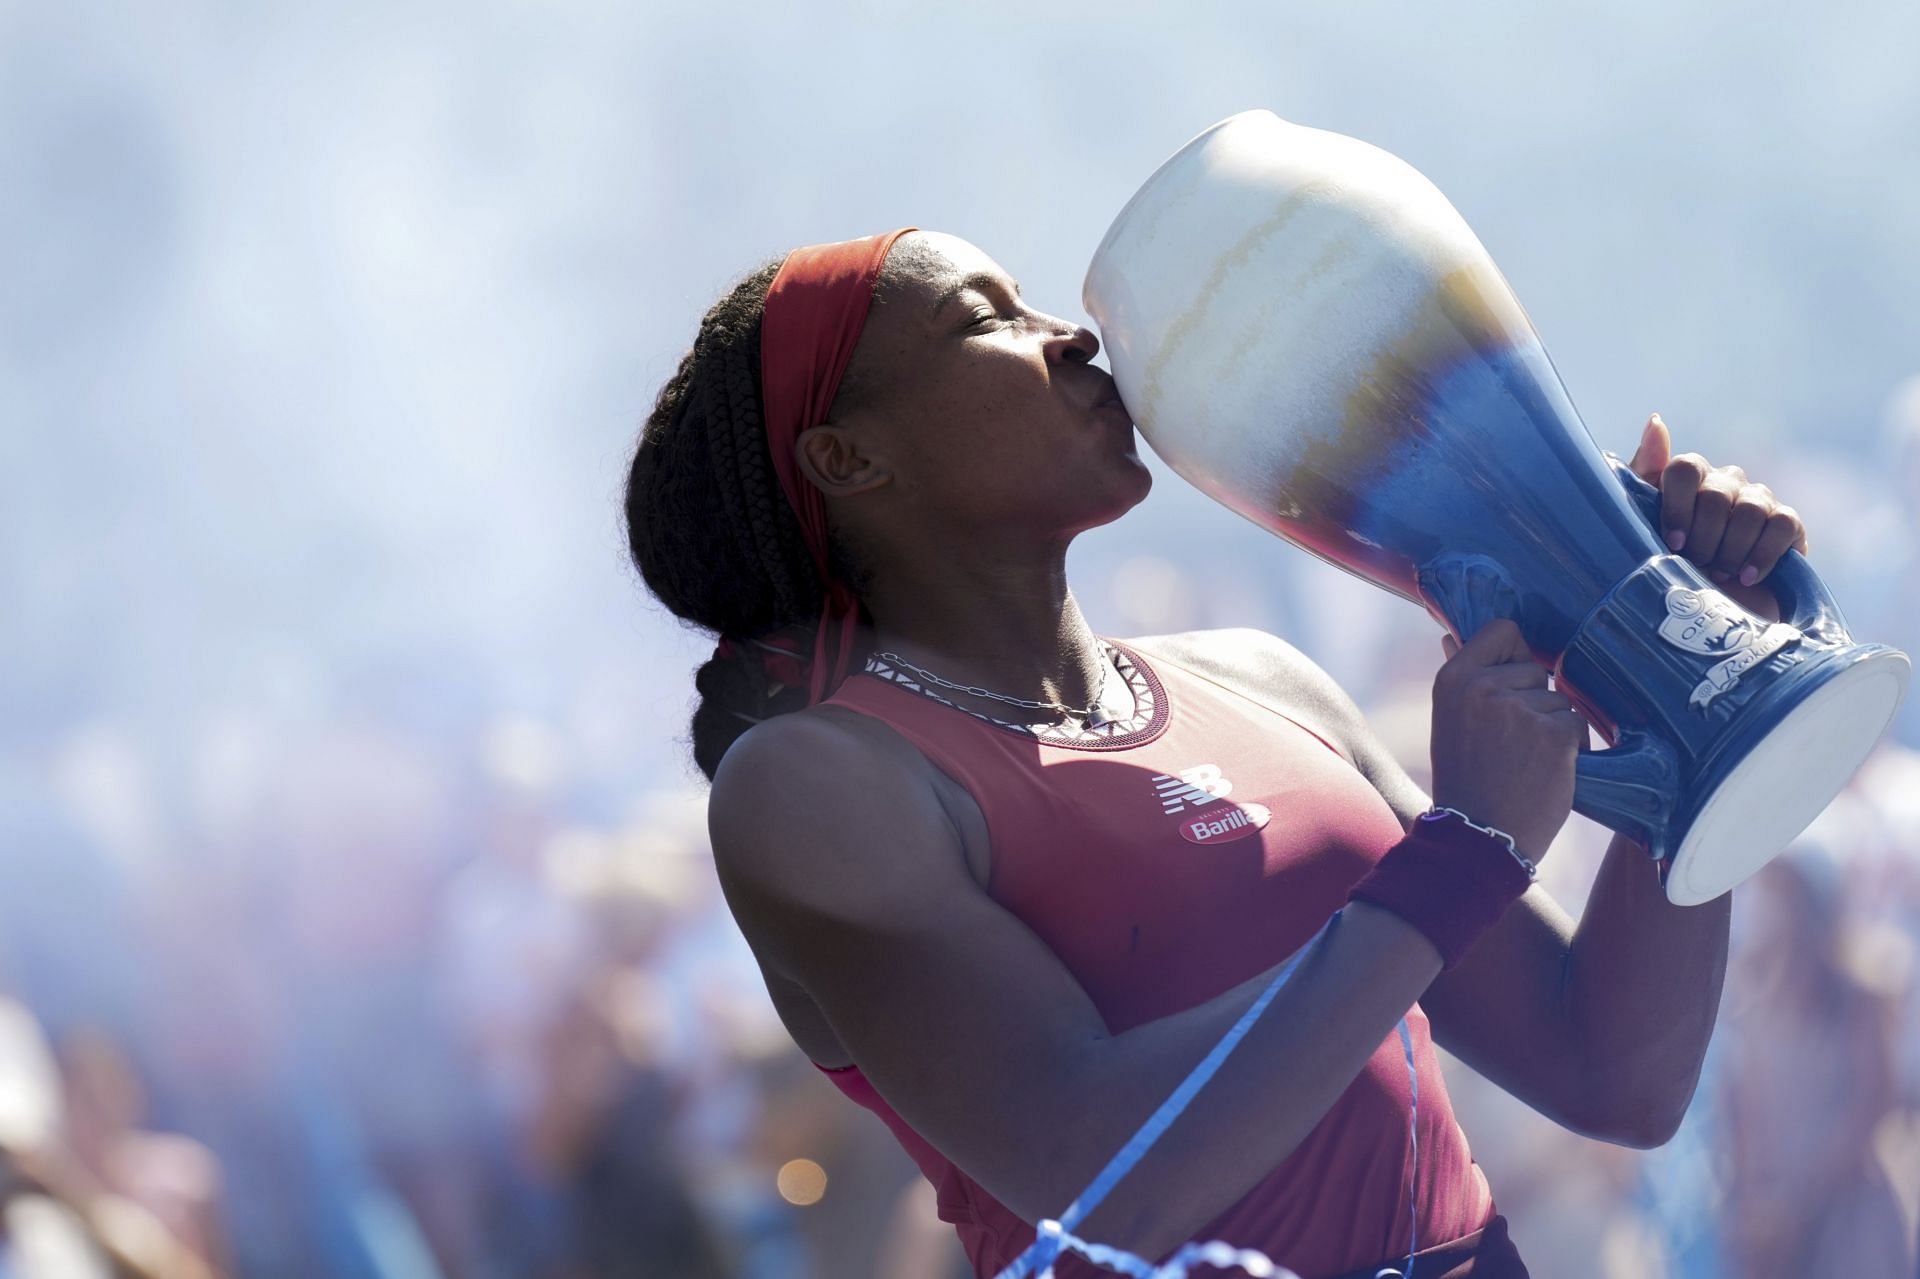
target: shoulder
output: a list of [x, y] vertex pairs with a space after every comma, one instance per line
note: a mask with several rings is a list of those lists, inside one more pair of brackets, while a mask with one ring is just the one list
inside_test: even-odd
[[833, 706], [818, 706], [763, 721], [736, 740], [719, 762], [708, 799], [708, 828], [715, 865], [724, 887], [749, 897], [774, 897], [821, 907], [830, 897], [848, 901], [899, 886], [892, 882], [930, 867], [943, 875], [954, 862], [948, 845], [958, 846], [954, 826], [931, 779], [927, 758], [885, 724]]
[[777, 813], [792, 821], [858, 793], [925, 782], [926, 758], [894, 730], [873, 718], [825, 704], [767, 719], [748, 730], [729, 747], [714, 775], [708, 802], [709, 824], [735, 827]]
[[1200, 630], [1122, 640], [1152, 658], [1159, 657], [1291, 718], [1326, 741], [1376, 788], [1404, 820], [1427, 807], [1427, 797], [1375, 734], [1359, 706], [1340, 684], [1308, 655], [1280, 637], [1256, 628], [1239, 627]]
[[796, 752], [823, 751], [838, 761], [875, 752], [885, 755], [901, 754], [893, 745], [903, 740], [877, 719], [830, 704], [820, 704], [761, 720], [738, 738], [728, 750], [715, 774], [715, 786], [719, 785], [723, 771], [739, 775], [758, 775], [758, 767], [772, 759], [791, 760]]
[[1355, 757], [1352, 738], [1365, 724], [1358, 707], [1330, 675], [1302, 651], [1280, 637], [1256, 628], [1238, 627], [1190, 631], [1122, 640], [1151, 657], [1167, 659], [1191, 672], [1298, 719], [1330, 741], [1350, 763]]

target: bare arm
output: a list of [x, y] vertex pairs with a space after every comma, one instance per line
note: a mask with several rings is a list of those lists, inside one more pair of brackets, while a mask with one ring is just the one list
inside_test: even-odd
[[1693, 1096], [1717, 1016], [1726, 970], [1732, 893], [1685, 908], [1668, 902], [1645, 848], [1622, 835], [1613, 836], [1567, 958], [1566, 1000], [1576, 1033], [1605, 1067], [1604, 1081], [1646, 1145], [1663, 1144], [1677, 1128]]
[[[1730, 895], [1694, 908], [1668, 903], [1644, 847], [1616, 835], [1578, 923], [1537, 883], [1484, 935], [1460, 963], [1440, 976], [1420, 998], [1437, 1042], [1491, 1081], [1563, 1126], [1586, 1136], [1634, 1147], [1656, 1146], [1671, 1138], [1693, 1095], [1716, 1016], [1725, 970]], [[1275, 636], [1245, 631], [1268, 698], [1303, 703], [1405, 823], [1427, 807], [1429, 798], [1373, 733], [1351, 697], [1309, 658]]]
[[[1002, 1202], [1030, 1222], [1059, 1214], [1267, 985], [1277, 966], [1202, 1005], [1114, 1036], [1072, 974], [1024, 924], [985, 895], [964, 869], [962, 845], [920, 763], [878, 736], [801, 714], [767, 722], [736, 742], [716, 775], [709, 812], [714, 852], [729, 905], [764, 965], [803, 987], [877, 1089], [910, 1125]], [[1419, 932], [1385, 910], [1355, 902], [1177, 1123], [1081, 1227], [1092, 1237], [1158, 1258], [1242, 1197], [1316, 1126], [1441, 967], [1439, 955]]]

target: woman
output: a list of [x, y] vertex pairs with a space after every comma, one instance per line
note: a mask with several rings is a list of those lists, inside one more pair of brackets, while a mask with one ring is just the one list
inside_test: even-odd
[[[1525, 1275], [1449, 1108], [1434, 1042], [1575, 1131], [1634, 1146], [1664, 1141], [1690, 1099], [1721, 987], [1728, 900], [1684, 910], [1668, 905], [1643, 849], [1616, 839], [1578, 930], [1530, 876], [1567, 814], [1585, 725], [1504, 622], [1453, 646], [1433, 688], [1435, 813], [1332, 680], [1280, 639], [1244, 629], [1114, 642], [1091, 632], [1063, 576], [1068, 544], [1144, 499], [1151, 481], [1091, 331], [1033, 309], [994, 261], [963, 239], [913, 230], [799, 250], [751, 275], [714, 307], [647, 421], [626, 496], [632, 554], [647, 585], [674, 613], [722, 637], [698, 676], [693, 757], [712, 782], [710, 829], [721, 882], [792, 1038], [851, 1097], [881, 1115], [926, 1174], [980, 1274], [995, 1274], [1066, 1206], [1334, 911], [1344, 912], [1189, 1109], [1076, 1232], [1153, 1259], [1198, 1236], [1261, 1249], [1309, 1279], [1404, 1266], [1410, 1241], [1424, 1245], [1420, 1274]], [[1667, 522], [1696, 562], [1756, 580], [1800, 534], [1798, 518], [1735, 469], [1673, 459], [1656, 418], [1634, 466], [1663, 485]], [[1418, 1075], [1417, 1158], [1408, 1132], [1409, 1080], [1396, 1025], [1406, 1017]], [[1095, 1273], [1069, 1256], [1058, 1274]]]

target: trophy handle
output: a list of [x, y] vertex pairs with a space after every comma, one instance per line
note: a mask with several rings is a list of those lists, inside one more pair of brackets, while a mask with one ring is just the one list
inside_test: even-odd
[[[1836, 602], [1804, 556], [1790, 547], [1780, 558], [1766, 579], [1780, 605], [1782, 620], [1802, 631], [1834, 644], [1850, 644], [1851, 638]], [[1615, 453], [1602, 452], [1629, 496], [1648, 523], [1656, 537], [1660, 537], [1661, 491], [1633, 472]]]
[[1437, 607], [1444, 621], [1451, 625], [1455, 639], [1462, 644], [1498, 617], [1522, 623], [1520, 595], [1505, 567], [1491, 557], [1480, 553], [1442, 552], [1416, 570], [1416, 581], [1431, 608]]
[[1583, 750], [1577, 758], [1573, 811], [1641, 843], [1654, 861], [1663, 861], [1670, 852], [1666, 832], [1680, 783], [1677, 752], [1670, 743], [1641, 729], [1621, 728], [1612, 747], [1598, 751]]
[[[1678, 755], [1672, 744], [1643, 730], [1622, 727], [1611, 746], [1599, 751], [1582, 750], [1576, 763], [1574, 811], [1642, 843], [1655, 861], [1662, 861], [1669, 851], [1665, 832], [1679, 786]], [[1520, 595], [1504, 567], [1491, 557], [1477, 553], [1444, 552], [1422, 566], [1415, 572], [1419, 588], [1462, 643], [1495, 618], [1504, 617], [1523, 624]], [[1655, 498], [1654, 519], [1658, 517], [1658, 491], [1626, 472]]]

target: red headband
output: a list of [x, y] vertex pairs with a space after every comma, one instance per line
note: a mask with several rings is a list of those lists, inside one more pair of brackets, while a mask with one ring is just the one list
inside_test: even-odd
[[761, 328], [762, 397], [766, 437], [780, 485], [795, 515], [826, 591], [811, 664], [809, 705], [825, 700], [848, 675], [860, 602], [848, 586], [834, 579], [829, 569], [826, 513], [822, 492], [798, 472], [795, 444], [801, 432], [825, 421], [869, 312], [875, 280], [894, 242], [913, 227], [861, 239], [799, 248], [788, 254], [767, 293]]

